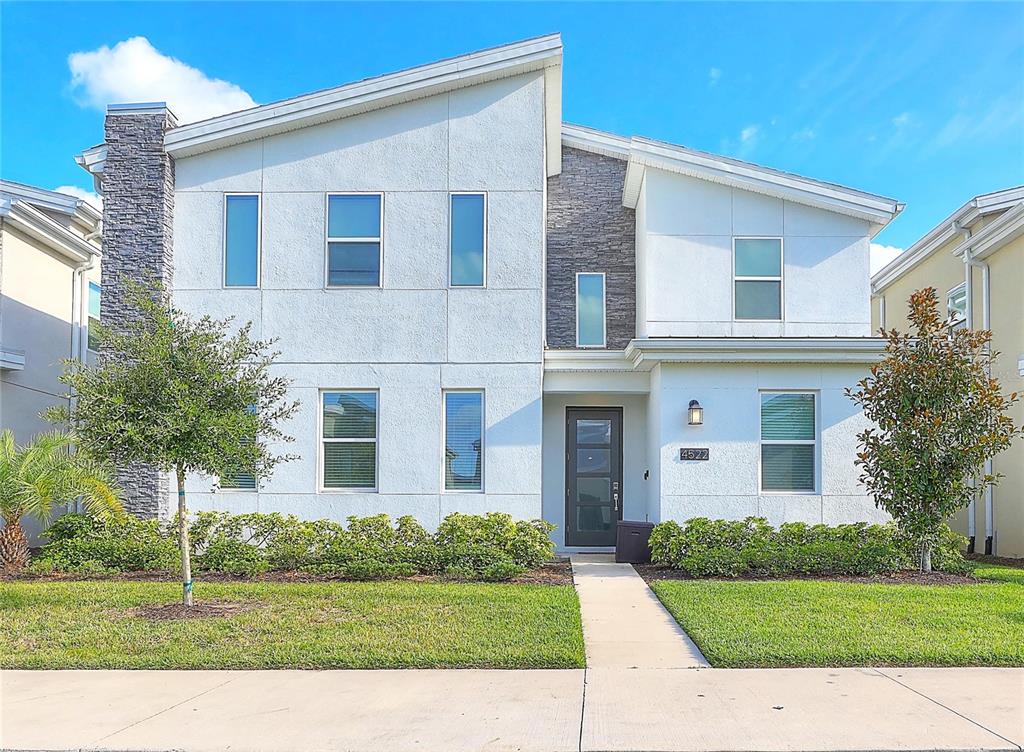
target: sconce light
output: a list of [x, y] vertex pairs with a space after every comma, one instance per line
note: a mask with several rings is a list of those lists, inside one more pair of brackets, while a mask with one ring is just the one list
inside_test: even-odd
[[688, 413], [688, 421], [689, 425], [703, 425], [703, 409], [697, 400], [692, 400], [689, 402]]

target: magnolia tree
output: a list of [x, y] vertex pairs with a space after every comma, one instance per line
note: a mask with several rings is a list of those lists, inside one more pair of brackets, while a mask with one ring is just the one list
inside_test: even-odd
[[136, 285], [129, 290], [127, 301], [136, 314], [123, 332], [99, 327], [101, 354], [99, 366], [92, 368], [71, 360], [62, 380], [73, 389], [76, 399], [67, 418], [88, 450], [123, 467], [138, 463], [150, 464], [175, 475], [177, 485], [179, 541], [181, 556], [184, 606], [192, 606], [192, 586], [185, 489], [186, 474], [193, 471], [224, 479], [245, 475], [265, 478], [277, 463], [294, 458], [273, 452], [271, 446], [293, 441], [277, 427], [296, 412], [298, 403], [286, 401], [287, 380], [270, 376], [269, 368], [278, 353], [270, 352], [271, 342], [251, 339], [249, 323], [231, 334], [229, 320], [216, 320], [206, 317], [194, 320], [168, 303], [161, 288], [151, 293]]
[[912, 333], [882, 332], [887, 339], [885, 358], [871, 368], [870, 376], [846, 393], [875, 425], [858, 434], [860, 449], [856, 463], [862, 470], [861, 480], [872, 493], [877, 504], [920, 544], [920, 570], [931, 571], [931, 552], [940, 526], [955, 512], [967, 506], [977, 493], [997, 483], [1000, 476], [984, 473], [985, 462], [1008, 447], [1021, 430], [1006, 413], [1009, 406], [1018, 399], [1017, 392], [1004, 397], [998, 381], [990, 376], [992, 360], [998, 355], [990, 350], [991, 332], [955, 328], [939, 314], [938, 299], [933, 287], [912, 294], [909, 305]]

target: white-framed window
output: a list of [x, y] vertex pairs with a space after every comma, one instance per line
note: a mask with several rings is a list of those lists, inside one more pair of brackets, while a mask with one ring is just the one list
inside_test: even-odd
[[443, 391], [443, 479], [445, 492], [481, 492], [483, 488], [485, 447], [484, 442], [484, 390], [459, 389]]
[[576, 273], [576, 336], [577, 348], [602, 348], [606, 346], [606, 278], [604, 273]]
[[783, 240], [777, 237], [738, 237], [733, 239], [733, 285], [734, 319], [742, 320], [781, 321], [783, 308]]
[[326, 287], [380, 287], [382, 262], [384, 193], [328, 193], [327, 197], [326, 256]]
[[967, 298], [966, 283], [961, 283], [950, 290], [947, 294], [947, 314], [953, 330], [967, 327]]
[[[240, 472], [219, 479], [219, 486], [221, 490], [236, 491], [253, 491], [257, 489], [257, 478], [253, 473]], [[256, 405], [250, 405], [247, 411], [251, 414], [255, 414], [257, 410]], [[247, 444], [255, 441], [255, 436], [244, 440]]]
[[486, 287], [487, 230], [487, 197], [485, 193], [453, 192], [449, 194], [449, 231], [449, 282], [451, 287]]
[[259, 194], [245, 193], [225, 193], [224, 198], [224, 246], [223, 259], [225, 287], [259, 288], [261, 258], [261, 203]]
[[378, 423], [378, 392], [374, 390], [354, 390], [333, 389], [320, 391], [320, 453], [320, 489], [326, 491], [360, 491], [373, 492], [377, 490]]
[[98, 333], [98, 326], [100, 322], [101, 314], [101, 288], [100, 284], [90, 281], [88, 287], [88, 306], [87, 343], [88, 349], [95, 352], [99, 350]]
[[815, 493], [817, 485], [818, 445], [817, 418], [817, 395], [813, 392], [787, 391], [762, 391], [760, 395], [760, 487], [761, 493]]

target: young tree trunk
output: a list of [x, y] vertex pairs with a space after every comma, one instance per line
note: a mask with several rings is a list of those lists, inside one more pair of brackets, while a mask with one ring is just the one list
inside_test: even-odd
[[27, 565], [29, 557], [29, 549], [28, 540], [18, 519], [5, 520], [5, 526], [0, 531], [0, 569], [5, 569], [9, 571], [19, 571]]
[[928, 573], [932, 572], [932, 563], [931, 559], [932, 555], [932, 545], [931, 541], [923, 541], [921, 548], [921, 552], [920, 571]]
[[188, 523], [185, 492], [185, 474], [183, 466], [177, 465], [176, 470], [178, 500], [179, 544], [181, 557], [183, 590], [183, 605], [190, 608], [193, 604], [190, 549], [188, 531]]

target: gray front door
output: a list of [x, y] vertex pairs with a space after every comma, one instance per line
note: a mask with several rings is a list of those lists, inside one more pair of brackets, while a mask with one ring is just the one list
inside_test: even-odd
[[622, 516], [622, 408], [566, 408], [566, 546], [615, 546], [616, 523]]

